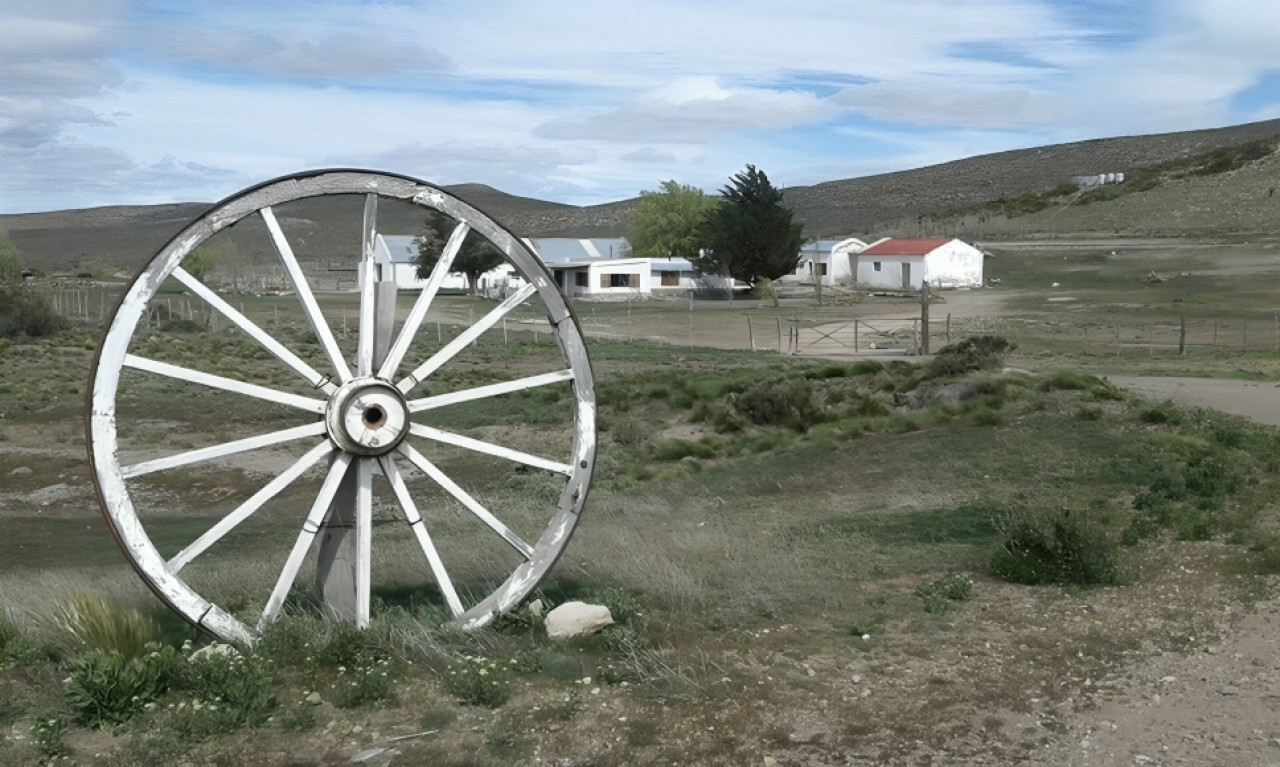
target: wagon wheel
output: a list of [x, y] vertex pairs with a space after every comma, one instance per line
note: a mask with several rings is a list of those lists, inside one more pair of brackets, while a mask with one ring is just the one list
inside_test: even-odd
[[[330, 611], [363, 627], [369, 622], [373, 578], [385, 569], [399, 586], [416, 581], [432, 610], [465, 626], [480, 626], [524, 600], [562, 554], [584, 504], [595, 460], [595, 411], [593, 379], [580, 327], [549, 272], [527, 246], [480, 211], [438, 188], [408, 177], [360, 170], [329, 170], [281, 178], [241, 192], [219, 203], [169, 241], [132, 282], [107, 325], [91, 371], [87, 418], [89, 455], [103, 515], [126, 556], [154, 593], [188, 621], [224, 639], [248, 643], [276, 616], [302, 574], [314, 568], [316, 588]], [[380, 200], [404, 229], [432, 215], [451, 231], [421, 292], [397, 291], [393, 263], [378, 227]], [[441, 295], [455, 257], [473, 237], [493, 244], [505, 257], [509, 280], [502, 301], [486, 304]], [[344, 214], [350, 221], [347, 274], [358, 295], [313, 291], [299, 259], [317, 248], [315, 219], [339, 222]], [[274, 274], [284, 299], [218, 292], [195, 275], [210, 250], [264, 284]], [[515, 357], [505, 345], [509, 321], [538, 333]], [[505, 415], [511, 409], [533, 409], [534, 419]]]

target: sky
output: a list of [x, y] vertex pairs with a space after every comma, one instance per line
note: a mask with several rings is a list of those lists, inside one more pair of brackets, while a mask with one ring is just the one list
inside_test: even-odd
[[226, 0], [0, 0], [0, 213], [188, 201], [214, 201], [279, 175], [326, 167], [374, 168], [415, 176], [435, 184], [483, 183], [513, 194], [579, 205], [628, 199], [669, 179], [715, 192], [749, 163], [765, 171], [776, 186], [794, 186], [915, 168], [992, 152], [1097, 138], [1220, 127], [1280, 117], [1280, 0], [654, 0], [648, 3], [601, 0]]

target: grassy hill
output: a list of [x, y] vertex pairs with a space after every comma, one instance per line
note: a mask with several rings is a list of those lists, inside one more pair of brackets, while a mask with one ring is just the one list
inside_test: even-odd
[[[1083, 234], [1200, 236], [1255, 235], [1272, 231], [1280, 203], [1273, 190], [1280, 185], [1280, 163], [1274, 151], [1280, 142], [1280, 119], [1219, 129], [1093, 140], [985, 155], [923, 168], [786, 189], [785, 196], [810, 237], [954, 234], [972, 239]], [[129, 206], [0, 216], [0, 231], [8, 233], [29, 265], [48, 271], [132, 271], [208, 204], [184, 203], [153, 206]], [[480, 184], [463, 184], [447, 188], [524, 236], [621, 236], [639, 199], [579, 207], [511, 195]], [[309, 243], [308, 256], [323, 260], [350, 253], [350, 236], [360, 226], [338, 212], [331, 199], [299, 202], [280, 212], [287, 230]], [[385, 232], [416, 233], [421, 213], [409, 206], [384, 205], [379, 215]], [[1090, 191], [1063, 186], [1072, 176], [1125, 172], [1127, 181], [1110, 189]], [[242, 248], [252, 253], [264, 244], [250, 224], [238, 235]]]

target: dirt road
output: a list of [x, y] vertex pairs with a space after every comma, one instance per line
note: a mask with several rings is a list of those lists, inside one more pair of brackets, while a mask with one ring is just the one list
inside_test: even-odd
[[1116, 376], [1107, 376], [1116, 385], [1154, 401], [1172, 400], [1179, 405], [1210, 408], [1246, 417], [1257, 422], [1280, 427], [1280, 384], [1273, 382], [1246, 381], [1222, 379]]

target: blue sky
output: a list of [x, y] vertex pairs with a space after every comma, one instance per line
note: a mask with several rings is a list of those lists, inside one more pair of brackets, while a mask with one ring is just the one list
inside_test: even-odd
[[274, 176], [320, 167], [372, 167], [414, 175], [439, 184], [479, 182], [516, 194], [575, 204], [613, 202], [672, 179], [714, 191], [750, 162], [787, 186], [901, 170], [1002, 150], [1095, 138], [1217, 127], [1280, 117], [1280, 3], [1275, 0], [1023, 0], [657, 0], [653, 2], [472, 0], [280, 1], [3, 0], [0, 14], [0, 213], [110, 205], [214, 200]]

